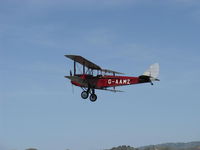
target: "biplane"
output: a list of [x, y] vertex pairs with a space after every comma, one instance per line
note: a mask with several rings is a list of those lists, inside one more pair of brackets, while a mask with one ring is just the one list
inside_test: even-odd
[[[66, 55], [64, 56], [72, 60], [73, 60], [73, 74], [71, 70], [70, 71], [70, 75], [64, 77], [69, 79], [73, 85], [80, 87], [84, 90], [83, 91], [80, 96], [84, 99], [90, 98], [90, 101], [94, 102], [97, 100], [97, 96], [95, 93], [95, 89], [101, 90], [105, 90], [115, 92], [123, 92], [115, 89], [115, 87], [120, 86], [130, 85], [134, 84], [149, 83], [153, 86], [153, 81], [159, 81], [158, 77], [159, 73], [159, 65], [158, 63], [152, 64], [148, 70], [147, 70], [141, 75], [137, 77], [123, 76], [121, 75], [125, 73], [123, 73], [106, 69], [104, 69], [90, 61], [78, 55]], [[77, 64], [81, 65], [81, 73], [77, 73]]]

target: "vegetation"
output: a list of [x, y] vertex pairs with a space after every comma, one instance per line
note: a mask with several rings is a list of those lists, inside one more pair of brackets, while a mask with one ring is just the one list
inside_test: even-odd
[[169, 143], [165, 144], [153, 145], [147, 146], [136, 148], [128, 146], [124, 146], [126, 145], [111, 148], [110, 150], [200, 150], [200, 142], [191, 142], [189, 143]]
[[25, 149], [28, 150], [38, 150], [35, 148], [27, 148], [29, 149]]
[[114, 147], [111, 149], [109, 150], [137, 150], [139, 149], [128, 146], [123, 145], [123, 146]]
[[[114, 147], [110, 149], [106, 149], [109, 150], [200, 150], [200, 142], [191, 142], [189, 143], [170, 143], [155, 145], [146, 146], [142, 147], [135, 148], [130, 146], [122, 145], [123, 146]], [[29, 149], [25, 149], [28, 150], [38, 150], [35, 148], [27, 148]], [[67, 149], [65, 150], [70, 150], [68, 149]]]

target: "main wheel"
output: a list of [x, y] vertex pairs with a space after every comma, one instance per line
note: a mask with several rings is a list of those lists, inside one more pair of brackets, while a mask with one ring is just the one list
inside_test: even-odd
[[81, 93], [81, 97], [84, 99], [87, 99], [89, 95], [88, 92], [84, 91]]
[[90, 101], [95, 102], [97, 100], [97, 96], [95, 94], [91, 94], [90, 97]]

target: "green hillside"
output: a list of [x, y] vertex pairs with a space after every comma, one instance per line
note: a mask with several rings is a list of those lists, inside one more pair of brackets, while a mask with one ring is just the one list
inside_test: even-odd
[[115, 147], [114, 147], [108, 150], [200, 150], [200, 142], [190, 142], [188, 143], [168, 143], [155, 145], [151, 145], [142, 147], [136, 148], [129, 146], [124, 146], [126, 145]]

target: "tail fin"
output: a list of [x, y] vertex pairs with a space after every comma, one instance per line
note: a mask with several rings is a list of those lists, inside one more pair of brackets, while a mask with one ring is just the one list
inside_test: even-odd
[[153, 81], [159, 81], [159, 79], [157, 79], [157, 78], [159, 74], [159, 64], [157, 63], [153, 64], [149, 67], [150, 68], [146, 70], [143, 74], [145, 76], [151, 77], [150, 78], [150, 80]]

